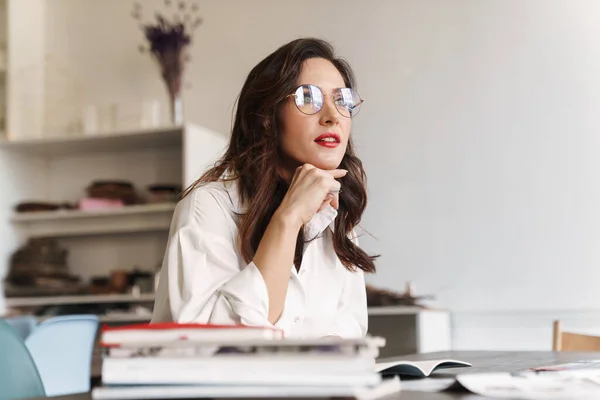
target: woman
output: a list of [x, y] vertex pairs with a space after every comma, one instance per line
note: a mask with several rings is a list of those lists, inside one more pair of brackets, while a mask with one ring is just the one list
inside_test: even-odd
[[367, 331], [366, 291], [363, 273], [375, 271], [374, 260], [358, 247], [354, 229], [359, 222], [366, 204], [365, 175], [360, 160], [355, 156], [350, 136], [352, 118], [358, 111], [362, 101], [354, 89], [353, 73], [347, 64], [334, 56], [332, 47], [324, 41], [313, 39], [299, 39], [284, 45], [262, 61], [250, 72], [239, 96], [233, 129], [228, 149], [220, 161], [189, 188], [176, 208], [159, 282], [152, 322], [166, 321], [273, 326], [284, 329], [286, 337], [362, 337]]

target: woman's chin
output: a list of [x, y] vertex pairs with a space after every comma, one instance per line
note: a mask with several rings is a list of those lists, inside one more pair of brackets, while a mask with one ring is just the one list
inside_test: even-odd
[[341, 163], [341, 159], [339, 160], [335, 159], [337, 160], [314, 160], [310, 162], [309, 163], [320, 169], [325, 170], [333, 170], [338, 168]]

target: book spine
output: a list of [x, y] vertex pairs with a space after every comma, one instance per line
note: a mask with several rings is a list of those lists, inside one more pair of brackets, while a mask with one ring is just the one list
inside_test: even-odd
[[283, 339], [283, 331], [273, 330], [247, 329], [240, 328], [238, 329], [197, 329], [193, 330], [187, 329], [158, 330], [146, 331], [140, 330], [112, 331], [104, 332], [101, 336], [101, 345], [105, 347], [111, 347], [120, 346], [124, 344], [156, 343], [165, 342], [181, 342], [216, 343], [220, 341], [242, 342], [250, 340], [276, 340]]
[[165, 345], [143, 346], [119, 347], [107, 347], [103, 349], [103, 356], [114, 358], [139, 358], [182, 357], [204, 357], [230, 355], [261, 356], [266, 355], [274, 357], [279, 357], [292, 355], [300, 357], [318, 355], [328, 355], [335, 356], [339, 355], [354, 356], [364, 356], [375, 358], [379, 355], [379, 349], [362, 346], [314, 346], [310, 347], [306, 346], [278, 346], [275, 343], [271, 346], [228, 346], [206, 345], [198, 345], [187, 343], [187, 346], [173, 346]]
[[380, 383], [381, 375], [370, 372], [334, 371], [325, 371], [321, 370], [310, 373], [301, 370], [291, 371], [262, 370], [254, 368], [229, 368], [225, 370], [206, 367], [201, 369], [195, 368], [178, 369], [170, 371], [158, 368], [139, 368], [132, 370], [112, 369], [103, 371], [102, 381], [104, 385], [178, 385], [191, 384], [214, 385], [242, 385], [246, 384], [259, 385], [315, 385], [328, 386], [351, 385], [370, 385]]

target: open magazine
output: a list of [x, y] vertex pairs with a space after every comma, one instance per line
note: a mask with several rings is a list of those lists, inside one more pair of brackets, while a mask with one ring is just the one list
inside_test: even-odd
[[461, 373], [453, 377], [443, 376], [439, 377], [433, 376], [425, 379], [407, 380], [402, 380], [402, 390], [430, 392], [438, 392], [446, 390], [455, 390], [466, 391], [489, 398], [524, 399], [549, 399], [553, 400], [564, 399], [600, 399], [600, 362], [586, 360], [564, 364], [543, 366], [512, 373], [507, 372], [489, 373]]
[[430, 376], [435, 371], [440, 369], [464, 367], [471, 367], [470, 363], [462, 361], [449, 359], [444, 359], [440, 360], [409, 361], [403, 360], [391, 362], [382, 362], [376, 364], [376, 371], [385, 376], [396, 375], [410, 377], [418, 377], [422, 378]]

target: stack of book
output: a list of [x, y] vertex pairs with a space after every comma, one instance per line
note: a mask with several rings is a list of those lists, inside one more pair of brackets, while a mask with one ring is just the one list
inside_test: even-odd
[[329, 338], [312, 340], [284, 339], [282, 331], [269, 328], [228, 325], [172, 324], [146, 324], [118, 327], [102, 327], [101, 344], [103, 348], [102, 385], [93, 389], [92, 399], [112, 399], [220, 398], [325, 397], [351, 397], [367, 399], [399, 390], [399, 380], [383, 380], [376, 370], [374, 361], [385, 342], [382, 338], [343, 339]]

